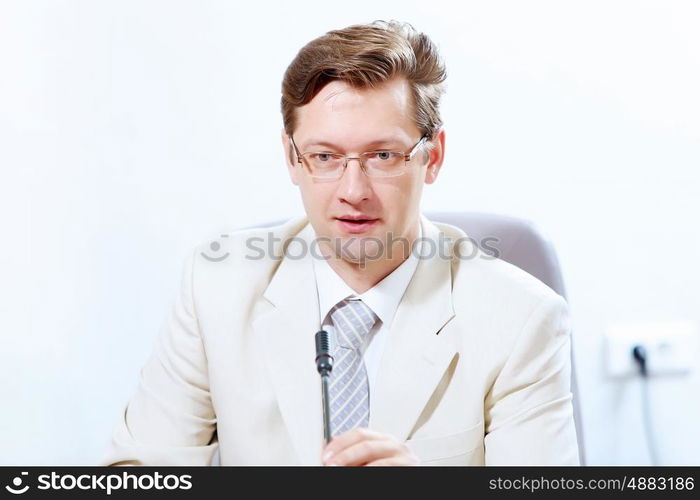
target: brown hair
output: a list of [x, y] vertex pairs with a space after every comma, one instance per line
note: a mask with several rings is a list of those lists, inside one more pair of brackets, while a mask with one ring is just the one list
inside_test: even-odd
[[282, 84], [281, 110], [286, 133], [290, 136], [297, 126], [295, 110], [311, 101], [316, 94], [331, 80], [342, 80], [357, 88], [376, 87], [396, 76], [405, 77], [411, 90], [414, 121], [422, 133], [432, 137], [442, 125], [439, 109], [439, 100], [445, 89], [446, 71], [435, 44], [425, 34], [417, 32], [410, 24], [393, 21], [375, 21], [370, 24], [354, 25], [338, 30], [331, 31], [311, 41], [300, 50], [285, 72]]

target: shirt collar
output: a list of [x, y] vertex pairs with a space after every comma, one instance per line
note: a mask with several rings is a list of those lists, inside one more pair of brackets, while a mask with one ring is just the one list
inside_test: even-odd
[[[359, 298], [377, 315], [384, 325], [390, 325], [400, 302], [417, 267], [419, 260], [415, 252], [410, 252], [409, 257], [393, 271], [374, 286], [362, 294], [357, 294], [332, 268], [325, 259], [315, 257], [320, 253], [315, 249], [312, 259], [319, 300], [320, 323], [322, 324], [330, 310], [340, 301], [347, 298]], [[313, 239], [314, 233], [309, 223], [302, 231]], [[419, 222], [418, 243], [422, 246], [422, 228]], [[422, 256], [422, 248], [419, 248], [417, 254]]]

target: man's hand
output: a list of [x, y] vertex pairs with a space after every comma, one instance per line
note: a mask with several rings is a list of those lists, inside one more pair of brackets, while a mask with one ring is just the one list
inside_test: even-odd
[[418, 459], [405, 444], [388, 434], [381, 433], [364, 428], [355, 428], [332, 439], [330, 443], [324, 447], [322, 455], [322, 464], [327, 465], [359, 466], [406, 465], [415, 465], [419, 463]]

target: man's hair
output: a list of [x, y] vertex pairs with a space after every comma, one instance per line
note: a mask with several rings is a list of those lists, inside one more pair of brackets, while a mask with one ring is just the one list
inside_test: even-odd
[[297, 125], [296, 108], [307, 104], [330, 81], [341, 80], [356, 88], [377, 87], [394, 77], [405, 77], [409, 85], [413, 106], [413, 120], [422, 133], [432, 138], [442, 125], [439, 109], [439, 101], [445, 89], [446, 71], [435, 44], [424, 34], [416, 31], [410, 24], [393, 21], [375, 21], [369, 24], [354, 25], [338, 30], [333, 30], [311, 41], [300, 50], [285, 72], [282, 84], [281, 108], [285, 131], [290, 137]]

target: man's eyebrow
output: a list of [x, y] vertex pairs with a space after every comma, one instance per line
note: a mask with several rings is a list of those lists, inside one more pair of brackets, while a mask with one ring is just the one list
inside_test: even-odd
[[[390, 146], [400, 146], [404, 142], [396, 138], [384, 138], [382, 139], [378, 139], [364, 145], [361, 151], [369, 151], [375, 148]], [[304, 142], [303, 149], [308, 151], [311, 148], [323, 147], [333, 151], [341, 151], [341, 146], [319, 139], [312, 139]]]

